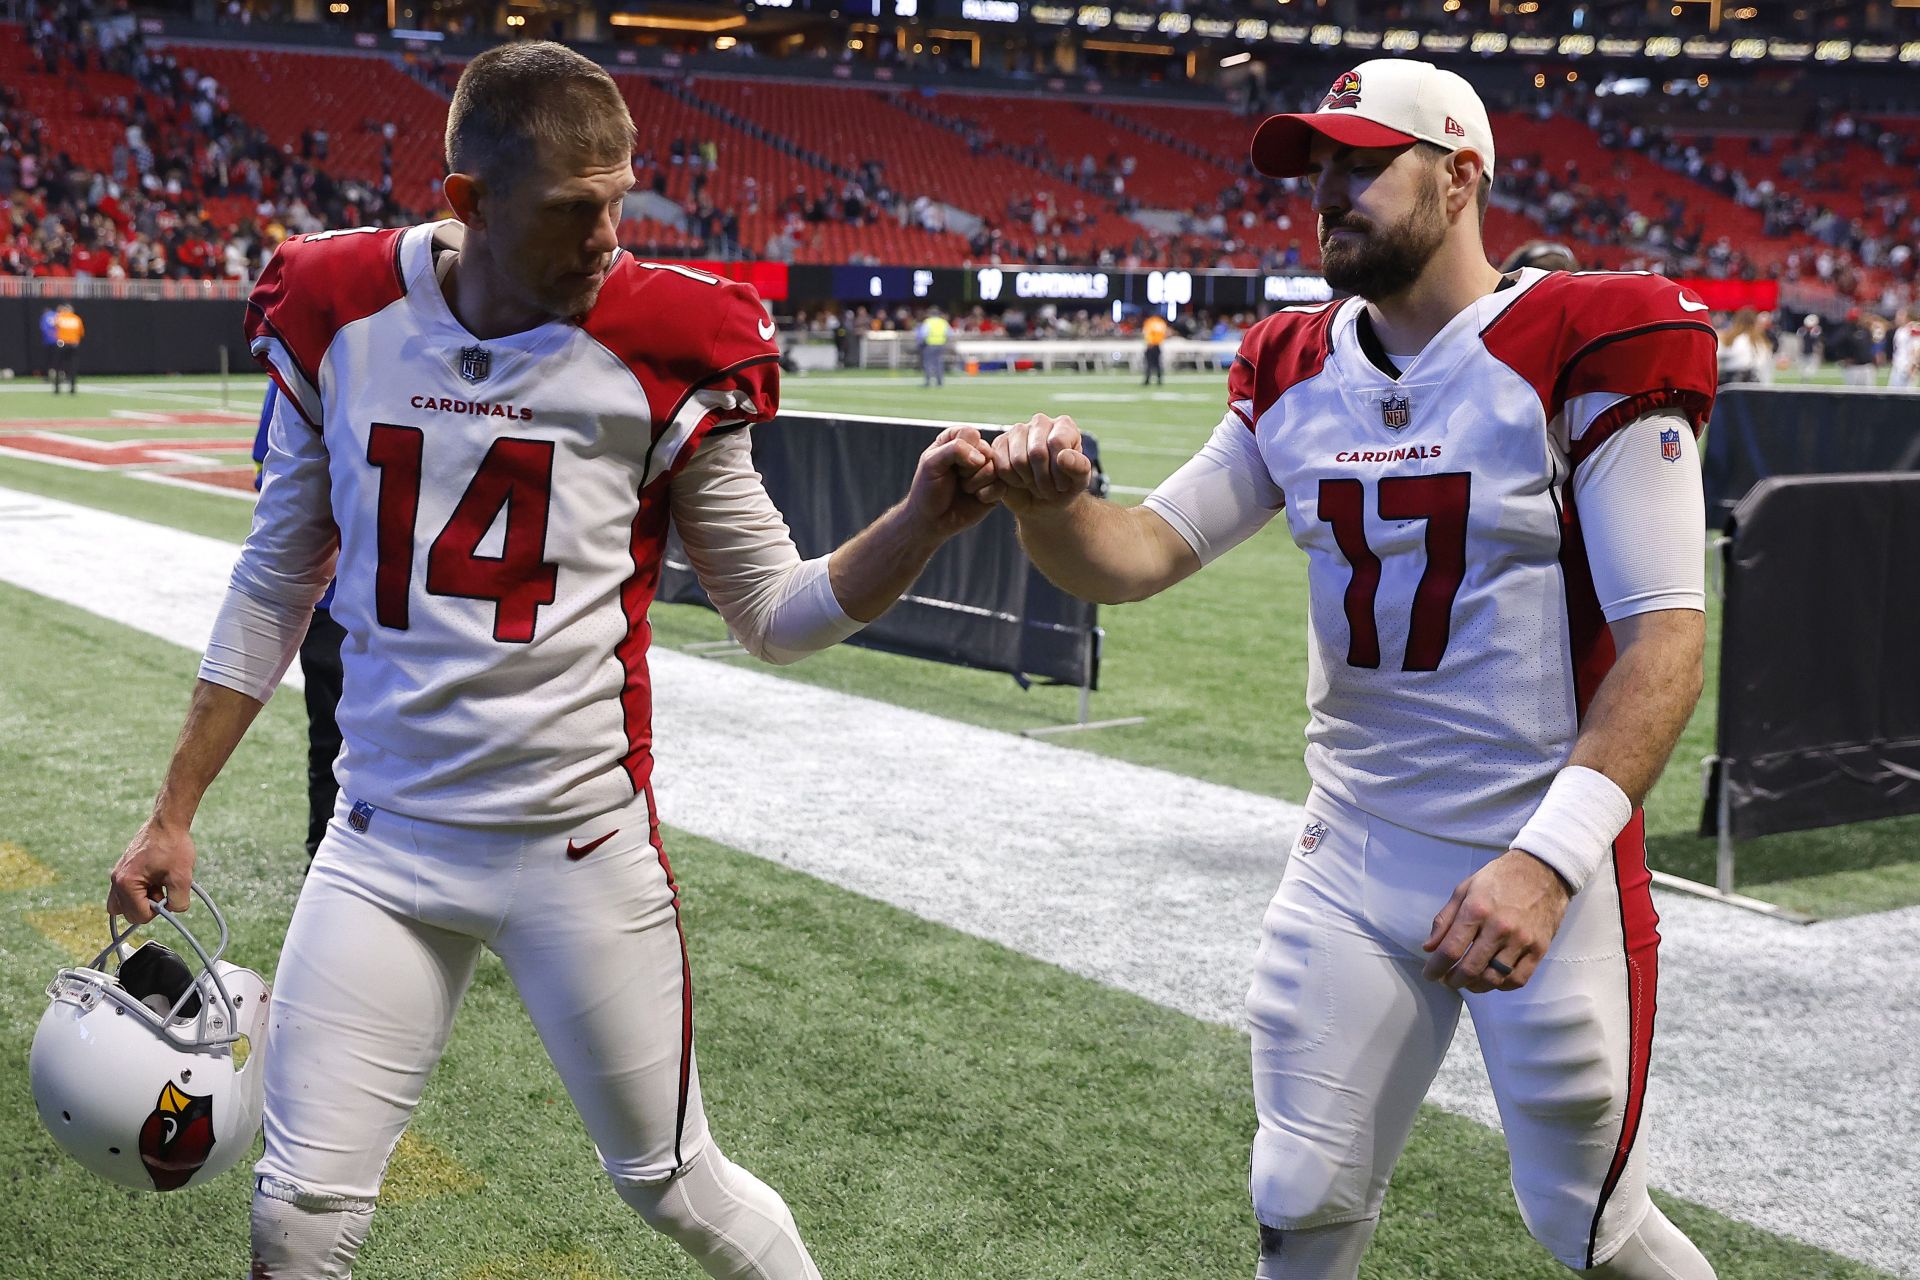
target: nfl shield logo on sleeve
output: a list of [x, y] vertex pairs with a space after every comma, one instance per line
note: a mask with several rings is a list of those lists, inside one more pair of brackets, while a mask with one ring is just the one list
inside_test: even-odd
[[489, 377], [491, 359], [489, 350], [481, 346], [476, 345], [462, 348], [460, 353], [459, 374], [470, 383], [477, 383]]
[[1325, 823], [1315, 820], [1307, 823], [1297, 841], [1295, 848], [1296, 852], [1302, 854], [1311, 854], [1329, 831]]
[[1680, 433], [1677, 429], [1667, 428], [1660, 432], [1661, 455], [1667, 462], [1676, 462], [1681, 458], [1682, 454]]
[[369, 802], [357, 801], [352, 804], [348, 819], [350, 828], [358, 833], [366, 833], [376, 810]]
[[1410, 422], [1410, 398], [1403, 396], [1389, 396], [1382, 402], [1382, 417], [1384, 426], [1396, 431], [1405, 428]]

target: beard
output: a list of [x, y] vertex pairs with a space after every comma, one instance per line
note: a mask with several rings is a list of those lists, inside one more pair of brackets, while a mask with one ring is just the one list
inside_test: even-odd
[[[1332, 224], [1322, 214], [1318, 232], [1324, 278], [1335, 289], [1375, 302], [1408, 290], [1443, 243], [1449, 226], [1438, 190], [1429, 183], [1422, 183], [1416, 204], [1403, 218], [1384, 230], [1348, 212]], [[1362, 233], [1358, 238], [1332, 239], [1330, 232], [1345, 229]]]

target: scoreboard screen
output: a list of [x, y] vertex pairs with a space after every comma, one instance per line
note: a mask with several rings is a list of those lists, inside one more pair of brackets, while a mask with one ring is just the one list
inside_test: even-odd
[[833, 293], [838, 300], [849, 301], [925, 303], [938, 300], [935, 294], [935, 270], [926, 268], [837, 266], [833, 268]]

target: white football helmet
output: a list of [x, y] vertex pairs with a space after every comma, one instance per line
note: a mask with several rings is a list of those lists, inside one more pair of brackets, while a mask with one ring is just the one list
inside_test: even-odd
[[52, 1002], [39, 1023], [30, 1056], [31, 1089], [40, 1118], [57, 1143], [91, 1172], [128, 1187], [166, 1191], [202, 1184], [234, 1165], [247, 1153], [262, 1124], [263, 1053], [270, 990], [258, 974], [220, 960], [229, 940], [227, 924], [211, 898], [195, 883], [192, 891], [204, 902], [219, 928], [219, 944], [210, 955], [178, 916], [155, 903], [156, 915], [178, 931], [200, 964], [198, 976], [176, 953], [152, 940], [133, 950], [123, 943], [134, 927], [119, 932], [109, 917], [109, 945], [86, 967], [62, 969], [47, 989]]

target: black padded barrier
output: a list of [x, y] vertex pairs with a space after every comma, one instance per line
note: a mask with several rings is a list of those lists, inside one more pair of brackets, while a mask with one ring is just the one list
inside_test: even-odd
[[[1074, 685], [1097, 687], [1098, 653], [1094, 605], [1066, 595], [1039, 574], [1020, 547], [1012, 515], [1000, 508], [977, 526], [946, 543], [903, 599], [848, 643], [940, 662]], [[789, 413], [753, 430], [754, 461], [803, 558], [826, 554], [857, 533], [906, 494], [917, 460], [946, 423], [903, 422]], [[657, 598], [668, 603], [707, 603], [676, 534], [671, 538]], [[1098, 444], [1089, 437], [1085, 447], [1097, 466]]]
[[1735, 510], [1726, 562], [1718, 704], [1718, 763], [1711, 776], [1701, 835], [1718, 834], [1718, 787], [1726, 787], [1731, 834], [1735, 839], [1920, 813], [1920, 474], [1773, 477], [1759, 482]]

